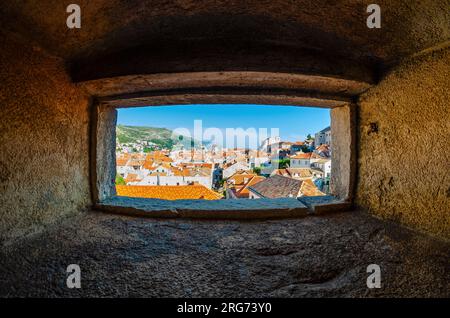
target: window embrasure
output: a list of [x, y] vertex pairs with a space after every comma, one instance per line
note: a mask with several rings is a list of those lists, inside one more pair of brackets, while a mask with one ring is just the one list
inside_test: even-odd
[[[316, 109], [316, 112], [325, 116], [325, 120], [316, 124], [317, 129], [302, 130], [302, 121], [312, 121], [301, 110], [311, 113], [314, 109], [301, 107], [253, 105], [211, 105], [155, 106], [135, 108], [119, 108], [99, 104], [97, 112], [95, 187], [97, 207], [109, 211], [161, 217], [200, 217], [245, 218], [289, 217], [350, 208], [353, 172], [351, 159], [353, 155], [350, 105], [331, 109]], [[271, 126], [249, 125], [258, 121], [269, 122]], [[333, 138], [333, 130], [340, 132], [336, 142]], [[333, 112], [337, 119], [340, 123], [333, 123]], [[180, 118], [185, 118], [181, 126]], [[214, 110], [217, 118], [214, 123]], [[229, 121], [235, 124], [226, 126]], [[315, 144], [316, 138], [321, 144]]]

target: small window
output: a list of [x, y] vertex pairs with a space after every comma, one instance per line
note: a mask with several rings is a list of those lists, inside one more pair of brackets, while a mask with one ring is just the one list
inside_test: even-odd
[[[134, 171], [127, 169], [127, 165], [120, 167], [125, 177], [125, 184], [116, 185], [117, 195], [168, 200], [219, 200], [256, 198], [250, 194], [257, 191], [260, 197], [271, 198], [294, 198], [293, 193], [298, 193], [297, 197], [304, 196], [326, 196], [328, 188], [323, 187], [324, 181], [307, 174], [301, 179], [299, 172], [282, 170], [290, 167], [289, 160], [294, 166], [301, 163], [303, 168], [312, 168], [307, 160], [290, 159], [296, 155], [296, 144], [304, 145], [319, 131], [330, 125], [330, 115], [328, 109], [279, 106], [274, 113], [275, 106], [247, 105], [194, 105], [190, 106], [173, 106], [118, 109], [116, 133], [116, 155], [118, 163], [133, 162]], [[309, 141], [309, 145], [303, 148], [303, 152], [315, 152], [314, 142]], [[155, 185], [149, 186], [155, 178], [161, 180]], [[232, 192], [230, 196], [223, 196], [224, 190]], [[279, 179], [278, 174], [290, 180]], [[302, 184], [310, 180], [307, 187]], [[169, 187], [176, 184], [176, 190]]]
[[[129, 205], [138, 210], [152, 211], [156, 215], [167, 215], [196, 217], [196, 211], [202, 211], [198, 216], [237, 216], [233, 211], [246, 211], [247, 215], [261, 215], [259, 211], [280, 216], [306, 212], [311, 206], [309, 197], [324, 197], [319, 202], [330, 202], [336, 198], [329, 199], [333, 185], [329, 182], [340, 179], [333, 174], [335, 170], [313, 173], [312, 169], [319, 169], [308, 160], [290, 159], [300, 153], [294, 145], [302, 144], [301, 153], [315, 152], [316, 156], [331, 161], [331, 154], [340, 155], [339, 151], [320, 152], [314, 143], [315, 133], [330, 126], [330, 109], [280, 105], [215, 104], [132, 107], [121, 107], [116, 103], [112, 106], [105, 103], [98, 105], [95, 158], [95, 167], [96, 207], [108, 209], [121, 209]], [[119, 173], [125, 182], [111, 184]], [[117, 162], [127, 163], [116, 168], [110, 160], [115, 157]], [[111, 134], [117, 138], [112, 143]], [[256, 201], [247, 204], [249, 198]], [[302, 169], [301, 173], [294, 169]]]

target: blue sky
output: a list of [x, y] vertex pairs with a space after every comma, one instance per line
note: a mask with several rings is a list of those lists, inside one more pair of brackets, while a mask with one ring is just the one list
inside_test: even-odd
[[279, 128], [281, 140], [292, 141], [303, 140], [309, 132], [313, 134], [330, 125], [330, 110], [325, 108], [287, 106], [271, 105], [249, 105], [245, 104], [225, 105], [216, 105], [191, 105], [159, 106], [128, 108], [124, 108], [118, 109], [118, 124], [127, 125], [157, 127], [164, 127], [172, 130], [182, 127], [191, 130], [194, 124], [194, 120], [202, 120], [203, 128], [215, 127], [223, 130], [226, 128], [241, 128], [245, 129], [250, 128]]

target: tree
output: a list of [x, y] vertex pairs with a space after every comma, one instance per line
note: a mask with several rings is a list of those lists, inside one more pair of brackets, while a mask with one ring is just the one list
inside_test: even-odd
[[290, 163], [290, 159], [288, 158], [284, 158], [286, 159], [274, 160], [273, 159], [273, 163], [278, 164], [278, 169], [287, 169], [285, 168], [289, 167]]
[[257, 174], [258, 175], [262, 174], [261, 173], [261, 167], [254, 167], [253, 169], [253, 173]]
[[307, 138], [308, 139], [313, 139], [313, 138], [310, 133], [309, 135], [308, 133]]
[[288, 168], [290, 164], [290, 159], [287, 158], [285, 159], [280, 160], [280, 168], [283, 169]]
[[305, 145], [304, 144], [301, 148], [302, 152], [307, 153], [311, 152], [311, 151], [309, 147]]
[[115, 184], [118, 185], [126, 185], [126, 183], [124, 179], [121, 175], [117, 174], [116, 175]]

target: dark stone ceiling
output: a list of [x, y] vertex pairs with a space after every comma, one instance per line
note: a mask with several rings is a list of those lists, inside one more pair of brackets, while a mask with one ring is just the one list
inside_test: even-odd
[[179, 42], [184, 43], [210, 41], [253, 43], [310, 49], [328, 54], [345, 56], [354, 59], [370, 58], [390, 61], [448, 40], [450, 35], [450, 1], [440, 0], [416, 1], [387, 0], [377, 1], [382, 9], [382, 29], [370, 29], [366, 28], [366, 6], [374, 1], [348, 0], [290, 1], [286, 0], [214, 1], [194, 0], [162, 1], [124, 0], [77, 0], [82, 10], [82, 29], [70, 31], [66, 26], [66, 6], [74, 1], [62, 0], [29, 1], [3, 1], [0, 5], [3, 20], [8, 27], [20, 29], [39, 41], [50, 51], [67, 59], [91, 57], [142, 45]]
[[[150, 74], [159, 73], [203, 71], [289, 71], [305, 74], [321, 75], [370, 82], [363, 74], [375, 73], [378, 67], [395, 63], [401, 58], [448, 41], [450, 37], [450, 2], [446, 0], [377, 0], [382, 9], [382, 29], [368, 29], [366, 25], [366, 6], [374, 1], [348, 0], [317, 0], [313, 1], [291, 0], [208, 1], [202, 0], [157, 1], [133, 0], [78, 0], [82, 15], [81, 29], [67, 29], [66, 24], [66, 7], [72, 0], [23, 1], [3, 1], [0, 5], [1, 23], [5, 29], [21, 33], [34, 40], [51, 53], [64, 59], [72, 68], [72, 75], [75, 81], [142, 73]], [[356, 65], [360, 70], [348, 70], [351, 64]], [[341, 61], [345, 64], [335, 67]], [[377, 75], [370, 74], [371, 79]]]

